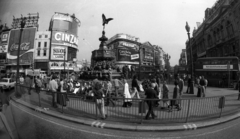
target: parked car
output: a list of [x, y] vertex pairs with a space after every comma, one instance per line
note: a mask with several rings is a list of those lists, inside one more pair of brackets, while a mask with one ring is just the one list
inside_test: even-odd
[[0, 79], [0, 87], [4, 89], [9, 89], [10, 91], [10, 89], [15, 87], [15, 83], [16, 83], [13, 79], [9, 78], [4, 78]]

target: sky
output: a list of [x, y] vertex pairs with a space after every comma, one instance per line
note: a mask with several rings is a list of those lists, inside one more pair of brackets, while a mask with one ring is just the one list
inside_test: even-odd
[[182, 49], [185, 49], [185, 43], [188, 39], [185, 27], [187, 20], [192, 32], [197, 22], [202, 22], [204, 18], [204, 13], [206, 8], [211, 8], [217, 0], [0, 0], [0, 19], [4, 24], [6, 23], [10, 28], [14, 15], [16, 19], [22, 16], [20, 15], [27, 16], [28, 13], [39, 13], [40, 18], [39, 21], [39, 31], [44, 31], [48, 29], [50, 20], [52, 16], [55, 12], [74, 14], [81, 22], [78, 32], [79, 44], [79, 51], [77, 56], [78, 60], [86, 59], [90, 61], [92, 51], [99, 48], [100, 43], [98, 39], [101, 37], [102, 29], [102, 14], [104, 13], [107, 18], [115, 18], [105, 26], [106, 37], [110, 38], [116, 34], [123, 33], [131, 35], [140, 38], [140, 42], [149, 42], [153, 45], [161, 46], [165, 52], [171, 56], [170, 62], [171, 66], [177, 65], [179, 60]]

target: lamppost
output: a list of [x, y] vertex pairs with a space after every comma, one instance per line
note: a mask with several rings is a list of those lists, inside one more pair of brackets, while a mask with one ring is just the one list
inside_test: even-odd
[[194, 87], [193, 72], [193, 60], [192, 49], [190, 41], [190, 35], [189, 31], [190, 33], [190, 28], [188, 24], [188, 22], [186, 22], [186, 24], [185, 29], [186, 29], [189, 41], [188, 47], [189, 45], [190, 49], [190, 53], [191, 59], [190, 57], [191, 61], [191, 81], [190, 90], [190, 94], [194, 94]]
[[65, 77], [66, 75], [65, 71], [66, 65], [65, 64], [66, 64], [65, 60], [66, 54], [66, 49], [65, 47], [64, 52], [64, 78], [67, 78]]
[[139, 69], [138, 73], [139, 71], [138, 76], [139, 81], [141, 77], [141, 49], [142, 49], [140, 45], [139, 48]]
[[26, 21], [26, 17], [22, 18], [24, 17], [21, 17], [20, 28], [20, 34], [18, 46], [17, 57], [17, 72], [16, 79], [16, 83], [19, 84], [19, 69], [20, 65], [19, 67], [20, 55], [20, 51], [21, 43], [23, 28], [25, 27]]

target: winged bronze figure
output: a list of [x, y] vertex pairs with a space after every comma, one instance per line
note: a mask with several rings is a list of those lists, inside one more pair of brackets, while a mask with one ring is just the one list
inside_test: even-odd
[[106, 18], [104, 14], [102, 14], [103, 24], [104, 29], [105, 28], [105, 24], [108, 24], [109, 21], [113, 20], [113, 18]]

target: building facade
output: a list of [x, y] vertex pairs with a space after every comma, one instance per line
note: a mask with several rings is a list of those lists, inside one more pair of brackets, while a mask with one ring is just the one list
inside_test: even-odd
[[34, 53], [34, 68], [36, 69], [40, 69], [46, 71], [48, 71], [49, 67], [49, 63], [48, 65], [49, 59], [50, 46], [50, 42], [51, 32], [49, 31], [38, 31], [36, 34], [35, 40]]
[[50, 46], [49, 53], [50, 51], [49, 60], [49, 72], [54, 73], [61, 73], [62, 71], [66, 71], [70, 70], [73, 71], [73, 66], [72, 61], [73, 61], [77, 58], [78, 44], [78, 28], [80, 25], [80, 20], [76, 18], [74, 14], [72, 15], [67, 14], [63, 13], [55, 13], [51, 18], [49, 30], [51, 31], [51, 37], [50, 42], [51, 40]]
[[210, 8], [205, 9], [205, 18], [203, 22], [198, 24], [197, 28], [193, 30], [193, 33], [189, 44], [189, 41], [186, 42], [187, 62], [190, 71], [191, 69], [191, 53], [190, 49], [192, 46], [193, 64], [193, 68], [197, 59], [203, 57], [221, 57], [236, 56], [240, 58], [240, 41], [239, 43], [240, 37], [240, 0], [217, 0], [215, 4]]

